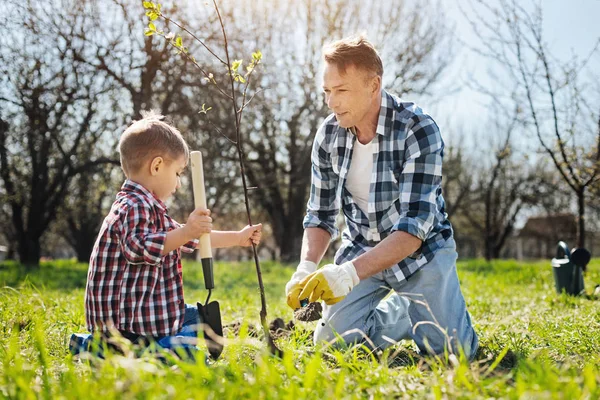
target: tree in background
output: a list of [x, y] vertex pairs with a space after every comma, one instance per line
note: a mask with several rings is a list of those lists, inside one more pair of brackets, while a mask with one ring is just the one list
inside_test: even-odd
[[115, 179], [115, 175], [120, 175], [113, 164], [106, 164], [97, 167], [84, 174], [80, 174], [70, 183], [69, 194], [59, 212], [56, 231], [73, 248], [76, 253], [79, 262], [88, 263], [101, 226], [110, 206], [115, 194], [115, 188], [119, 187], [122, 181], [119, 177]]
[[530, 165], [523, 155], [515, 154], [513, 142], [514, 131], [518, 128], [518, 111], [512, 117], [503, 119], [509, 121], [508, 126], [504, 127], [498, 122], [494, 132], [504, 132], [498, 136], [501, 141], [496, 148], [492, 147], [493, 158], [491, 164], [482, 161], [478, 166], [479, 172], [476, 177], [469, 201], [470, 207], [463, 214], [483, 239], [484, 245], [484, 255], [487, 260], [499, 258], [501, 252], [509, 237], [513, 232], [518, 218], [526, 208], [536, 205], [537, 199], [536, 193], [539, 183], [539, 169], [535, 165]]
[[3, 121], [0, 131], [0, 177], [2, 184], [2, 217], [12, 221], [11, 240], [18, 244], [17, 252], [22, 263], [31, 266], [38, 265], [41, 253], [40, 239], [57, 216], [57, 212], [67, 196], [69, 185], [74, 177], [110, 160], [100, 156], [89, 158], [82, 153], [100, 144], [102, 135], [115, 129], [116, 118], [101, 111], [116, 104], [103, 80], [95, 79], [94, 71], [74, 58], [74, 53], [83, 42], [79, 40], [66, 41], [60, 39], [64, 34], [75, 38], [86, 34], [86, 21], [81, 11], [85, 6], [76, 1], [66, 2], [62, 8], [54, 8], [52, 4], [27, 1], [8, 3], [4, 21], [0, 25], [0, 108], [0, 117]]
[[[509, 87], [515, 87], [508, 100], [519, 105], [526, 117], [524, 123], [537, 139], [543, 151], [552, 161], [555, 168], [577, 199], [578, 225], [578, 247], [585, 247], [585, 222], [586, 192], [600, 180], [600, 107], [598, 93], [591, 91], [585, 75], [590, 58], [597, 53], [600, 37], [588, 57], [581, 60], [574, 56], [564, 62], [553, 56], [543, 35], [543, 9], [537, 3], [524, 6], [513, 0], [502, 0], [499, 4], [483, 1], [471, 6], [469, 19], [483, 45], [479, 52], [497, 63], [504, 72]], [[495, 92], [494, 96], [500, 98], [504, 94]]]

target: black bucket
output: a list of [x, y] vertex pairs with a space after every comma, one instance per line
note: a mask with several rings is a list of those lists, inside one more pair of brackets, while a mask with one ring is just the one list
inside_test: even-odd
[[571, 253], [566, 243], [559, 241], [557, 248], [556, 257], [552, 259], [551, 264], [553, 268], [553, 272], [556, 290], [559, 294], [565, 292], [570, 295], [581, 295], [584, 291], [584, 284], [582, 267], [572, 262], [571, 257]]

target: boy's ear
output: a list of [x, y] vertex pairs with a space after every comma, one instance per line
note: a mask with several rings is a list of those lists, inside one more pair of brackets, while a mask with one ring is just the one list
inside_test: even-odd
[[159, 171], [163, 166], [164, 165], [164, 161], [162, 157], [158, 156], [153, 159], [152, 160], [150, 166], [150, 174], [153, 176], [157, 175]]

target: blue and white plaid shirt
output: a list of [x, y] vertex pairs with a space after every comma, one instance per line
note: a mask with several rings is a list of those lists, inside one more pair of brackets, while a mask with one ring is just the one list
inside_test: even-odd
[[336, 265], [351, 260], [372, 248], [394, 231], [405, 231], [423, 241], [421, 249], [391, 268], [398, 281], [405, 280], [425, 265], [453, 234], [451, 225], [446, 217], [444, 200], [441, 193], [443, 142], [438, 127], [431, 117], [413, 103], [404, 102], [382, 90], [382, 101], [377, 128], [377, 134], [372, 143], [374, 168], [372, 169], [367, 215], [357, 206], [345, 185], [356, 137], [350, 130], [340, 127], [334, 115], [330, 115], [318, 129], [312, 149], [312, 178], [311, 191], [304, 223], [305, 228], [318, 227], [328, 231], [334, 240], [338, 234], [335, 222], [341, 206], [347, 227], [342, 233], [342, 244], [335, 257]]

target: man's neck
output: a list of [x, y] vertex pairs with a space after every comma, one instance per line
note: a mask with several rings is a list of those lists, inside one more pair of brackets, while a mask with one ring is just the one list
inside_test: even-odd
[[377, 127], [381, 106], [381, 96], [379, 96], [376, 101], [373, 107], [369, 112], [362, 122], [358, 123], [354, 128], [354, 133], [356, 134], [358, 141], [362, 144], [366, 144], [372, 141], [377, 134]]

